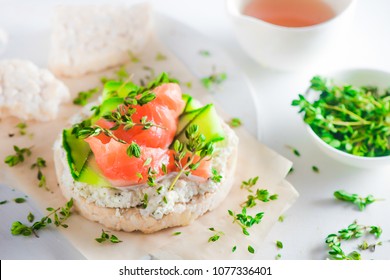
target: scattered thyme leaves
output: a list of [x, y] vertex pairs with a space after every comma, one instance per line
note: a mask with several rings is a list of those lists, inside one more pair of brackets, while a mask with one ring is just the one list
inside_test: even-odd
[[2, 200], [4, 201], [0, 201], [0, 205], [4, 205], [4, 204], [8, 203], [8, 200]]
[[214, 87], [221, 85], [227, 78], [227, 74], [224, 72], [219, 72], [221, 73], [216, 72], [215, 67], [213, 67], [213, 72], [208, 76], [201, 78], [201, 82], [206, 89], [210, 90], [214, 89]]
[[41, 189], [42, 187], [45, 188], [47, 190], [49, 190], [46, 184], [46, 177], [42, 172], [42, 168], [45, 168], [46, 166], [46, 162], [43, 158], [39, 157], [38, 157], [35, 163], [31, 165], [31, 169], [33, 169], [37, 168], [38, 172], [37, 173], [37, 178], [39, 182], [38, 185]]
[[214, 168], [212, 168], [212, 175], [211, 180], [216, 183], [222, 182], [221, 181], [223, 177], [218, 173], [218, 171]]
[[254, 254], [255, 253], [255, 249], [251, 246], [249, 244], [248, 248], [247, 248], [249, 253]]
[[12, 167], [20, 163], [24, 162], [26, 156], [30, 156], [31, 154], [31, 148], [19, 148], [18, 146], [14, 145], [13, 148], [16, 154], [7, 156], [4, 161], [8, 166]]
[[102, 232], [100, 237], [94, 239], [99, 243], [103, 243], [107, 241], [112, 242], [110, 243], [116, 244], [122, 242], [118, 237], [112, 234], [113, 235], [108, 234], [111, 232], [107, 231], [104, 231], [102, 228]]
[[15, 203], [20, 204], [26, 202], [26, 199], [21, 197], [17, 198], [15, 198], [14, 201]]
[[286, 149], [287, 148], [293, 152], [293, 154], [297, 156], [298, 157], [302, 156], [301, 155], [299, 151], [295, 148], [289, 145], [286, 145]]
[[159, 52], [156, 54], [155, 60], [158, 61], [162, 61], [167, 60], [167, 56]]
[[220, 231], [218, 231], [214, 228], [213, 227], [209, 228], [210, 231], [214, 233], [215, 234], [211, 236], [208, 240], [208, 242], [215, 242], [220, 239], [220, 237], [224, 235], [224, 232]]
[[313, 102], [308, 101], [301, 93], [297, 99], [292, 101], [292, 106], [296, 106], [300, 108], [299, 112], [304, 114], [303, 119], [323, 141], [332, 147], [356, 156], [373, 157], [390, 156], [390, 141], [388, 140], [390, 136], [390, 120], [389, 116], [390, 104], [390, 96], [388, 92], [380, 93], [377, 87], [355, 87], [351, 85], [334, 85], [327, 78], [316, 76], [312, 78], [310, 87], [308, 91], [312, 90], [317, 92], [318, 99]]
[[366, 206], [378, 200], [379, 199], [375, 199], [372, 195], [368, 195], [366, 198], [362, 197], [357, 194], [352, 194], [347, 192], [343, 190], [339, 190], [334, 192], [334, 197], [339, 200], [349, 202], [354, 204], [358, 206], [359, 210], [362, 211], [366, 208]]
[[188, 81], [190, 82], [185, 82], [184, 84], [187, 88], [191, 89], [192, 87], [192, 82]]
[[281, 255], [280, 253], [275, 256], [275, 260], [280, 260], [282, 256]]
[[30, 212], [27, 217], [27, 220], [31, 223], [34, 221], [35, 217], [31, 212]]
[[162, 164], [161, 169], [164, 175], [165, 173], [165, 175], [168, 174], [167, 165], [163, 163]]
[[279, 249], [283, 249], [283, 243], [281, 241], [277, 240], [276, 243], [276, 247]]
[[235, 246], [232, 247], [232, 252], [235, 252], [237, 248], [236, 244]]
[[280, 222], [284, 222], [285, 218], [285, 216], [284, 215], [280, 215], [278, 218], [279, 223]]
[[99, 92], [99, 88], [93, 88], [87, 91], [83, 91], [79, 92], [77, 97], [73, 100], [73, 104], [77, 105], [84, 106], [89, 102], [87, 101], [93, 97], [93, 95], [94, 95]]
[[312, 171], [316, 173], [320, 173], [320, 171], [318, 167], [316, 166], [312, 166]]
[[150, 165], [151, 161], [152, 163], [152, 158], [150, 157], [148, 157], [145, 161], [143, 165], [143, 166], [147, 166]]
[[144, 209], [146, 209], [148, 205], [148, 195], [149, 194], [145, 193], [142, 200], [141, 201], [141, 207]]
[[121, 66], [116, 72], [117, 73], [115, 73], [119, 81], [123, 82], [124, 81], [128, 79], [130, 75], [129, 75], [128, 71], [127, 71], [125, 66]]
[[208, 57], [211, 55], [209, 51], [207, 50], [200, 50], [199, 53], [201, 56]]
[[288, 175], [292, 174], [294, 172], [294, 168], [292, 166], [288, 172]]
[[177, 236], [182, 234], [182, 232], [175, 232], [171, 235]]
[[10, 230], [13, 235], [20, 235], [27, 236], [34, 235], [38, 238], [37, 231], [38, 231], [53, 223], [56, 227], [60, 226], [64, 228], [68, 228], [68, 225], [64, 223], [71, 215], [71, 210], [73, 206], [73, 197], [62, 207], [58, 207], [57, 209], [50, 207], [46, 209], [50, 213], [45, 216], [31, 226], [27, 226], [19, 221], [14, 221]]
[[229, 122], [230, 127], [235, 128], [240, 127], [242, 125], [242, 121], [238, 118], [232, 118]]
[[25, 122], [21, 122], [17, 124], [16, 127], [17, 128], [19, 129], [19, 134], [23, 136], [24, 135], [26, 135], [27, 131], [27, 124]]
[[140, 62], [140, 58], [136, 56], [133, 52], [129, 50], [128, 53], [129, 58], [132, 63], [138, 63]]

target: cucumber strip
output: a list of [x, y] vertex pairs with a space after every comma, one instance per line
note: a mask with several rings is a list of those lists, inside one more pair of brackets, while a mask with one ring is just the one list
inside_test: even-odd
[[[194, 122], [196, 118], [206, 110], [208, 105], [207, 105], [203, 107], [202, 108], [185, 113], [180, 116], [179, 117], [178, 132], [175, 137], [177, 139], [181, 138], [181, 137], [189, 126]], [[185, 117], [187, 117], [187, 120], [184, 120]]]
[[82, 170], [80, 175], [77, 181], [80, 182], [96, 187], [112, 187], [112, 186], [101, 173], [92, 154], [91, 154], [87, 162]]
[[213, 104], [208, 104], [203, 107], [187, 112], [183, 114], [179, 117], [178, 132], [174, 138], [186, 143], [186, 139], [184, 133], [189, 126], [196, 123], [199, 127], [199, 132], [205, 136], [207, 141], [216, 142], [221, 141], [225, 139], [225, 134], [223, 129], [221, 123], [220, 119], [216, 112]]
[[72, 177], [76, 180], [79, 178], [80, 174], [86, 163], [91, 152], [89, 145], [82, 139], [78, 138], [73, 134], [71, 133], [71, 129], [64, 129], [63, 132], [63, 146], [65, 150]]
[[182, 114], [186, 114], [194, 110], [198, 109], [202, 107], [202, 104], [197, 100], [191, 96], [187, 94], [182, 94], [182, 100], [186, 102], [186, 104], [184, 109], [182, 113]]

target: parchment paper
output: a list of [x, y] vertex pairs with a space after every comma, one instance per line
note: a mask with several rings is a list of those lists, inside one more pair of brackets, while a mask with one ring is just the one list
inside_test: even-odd
[[[290, 162], [259, 142], [243, 128], [235, 129], [240, 139], [238, 167], [235, 176], [235, 183], [229, 196], [219, 208], [206, 214], [190, 226], [165, 230], [154, 234], [147, 235], [139, 233], [111, 232], [124, 242], [117, 244], [99, 244], [94, 239], [100, 236], [103, 226], [87, 220], [75, 213], [68, 221], [69, 229], [59, 229], [87, 259], [134, 259], [147, 258], [151, 255], [159, 259], [250, 259], [257, 255], [248, 253], [247, 248], [249, 244], [257, 251], [261, 250], [261, 243], [281, 214], [294, 203], [298, 195], [294, 188], [284, 179], [291, 166]], [[68, 119], [82, 108], [69, 103], [62, 105], [58, 119], [48, 123], [28, 122], [27, 135], [21, 137], [15, 127], [19, 120], [15, 118], [8, 118], [0, 121], [0, 182], [23, 191], [40, 206], [43, 213], [47, 207], [61, 206], [66, 202], [58, 188], [54, 170], [52, 145], [57, 136], [67, 124]], [[141, 62], [127, 65], [128, 72], [133, 73], [135, 82], [151, 73], [144, 66], [152, 67], [157, 75], [165, 70], [181, 81], [192, 81], [192, 89], [184, 88], [186, 92], [205, 102], [211, 100], [210, 95], [193, 75], [166, 49], [154, 37], [140, 58]], [[256, 188], [265, 188], [279, 196], [278, 200], [258, 204], [253, 211], [265, 213], [262, 222], [249, 229], [250, 236], [243, 235], [240, 227], [232, 223], [232, 219], [228, 214], [227, 210], [239, 211], [241, 203], [247, 199], [248, 191], [240, 189], [241, 182], [255, 176], [259, 176], [259, 182]], [[114, 77], [115, 69], [102, 73], [88, 76], [81, 79], [65, 80], [74, 97], [80, 91], [100, 86], [100, 76]], [[33, 155], [20, 165], [11, 168], [3, 163], [5, 156], [14, 153], [12, 149], [13, 144], [22, 147], [32, 147]], [[46, 159], [48, 167], [43, 169], [50, 191], [38, 187], [35, 170], [30, 170], [31, 165], [38, 156]], [[214, 234], [207, 228], [212, 227], [225, 233], [217, 242], [209, 243], [207, 239]], [[154, 58], [158, 52], [167, 56], [167, 60], [158, 61]], [[181, 231], [181, 235], [174, 236], [172, 232]], [[237, 246], [236, 252], [232, 253], [232, 246]], [[8, 133], [15, 133], [14, 137], [9, 137]]]

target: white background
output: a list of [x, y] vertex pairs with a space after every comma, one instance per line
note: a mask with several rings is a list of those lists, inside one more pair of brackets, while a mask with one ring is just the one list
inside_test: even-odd
[[[305, 90], [311, 77], [317, 73], [312, 72], [290, 73], [283, 73], [263, 68], [250, 59], [242, 50], [235, 38], [231, 24], [226, 14], [224, 0], [150, 0], [156, 10], [178, 20], [201, 32], [227, 50], [237, 65], [249, 78], [255, 90], [260, 109], [260, 117], [262, 142], [294, 162], [294, 173], [288, 177], [300, 194], [300, 198], [286, 214], [285, 221], [276, 225], [269, 235], [262, 251], [257, 256], [262, 259], [273, 259], [279, 252], [283, 259], [325, 259], [327, 250], [323, 240], [327, 235], [347, 226], [356, 219], [362, 224], [382, 226], [384, 245], [372, 253], [364, 254], [365, 259], [390, 259], [390, 221], [388, 217], [390, 210], [390, 166], [380, 170], [367, 170], [346, 166], [327, 157], [312, 143], [295, 108], [290, 106], [292, 99]], [[374, 68], [390, 71], [390, 0], [357, 0], [357, 4], [354, 24], [348, 36], [347, 52], [337, 57], [329, 57], [328, 64], [317, 70], [320, 73], [332, 69], [339, 69], [355, 67]], [[338, 189], [343, 189], [366, 196], [372, 194], [385, 200], [371, 205], [362, 213], [352, 205], [333, 200], [333, 192]], [[98, 3], [107, 1], [33, 1], [37, 3], [74, 3], [91, 2]], [[296, 147], [303, 155], [299, 158], [294, 156], [285, 146], [287, 144]], [[281, 250], [276, 250], [275, 240], [281, 240], [285, 247]], [[0, 0], [1, 5], [12, 5], [18, 1]], [[320, 174], [316, 174], [310, 169], [314, 164], [320, 168]], [[124, 2], [130, 3], [141, 2], [129, 0]], [[354, 249], [355, 244], [349, 248]]]

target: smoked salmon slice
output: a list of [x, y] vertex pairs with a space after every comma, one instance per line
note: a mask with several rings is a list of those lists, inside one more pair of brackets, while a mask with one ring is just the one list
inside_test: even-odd
[[[96, 160], [96, 162], [103, 174], [116, 186], [128, 186], [145, 183], [152, 169], [154, 178], [158, 178], [164, 175], [163, 166], [167, 167], [167, 172], [179, 171], [174, 162], [174, 151], [168, 149], [175, 136], [177, 129], [179, 115], [183, 112], [185, 105], [179, 85], [172, 83], [168, 83], [157, 87], [152, 90], [157, 96], [154, 100], [142, 106], [138, 105], [133, 107], [136, 112], [131, 116], [132, 120], [136, 125], [130, 129], [126, 130], [122, 126], [117, 129], [112, 131], [116, 137], [126, 142], [127, 144], [121, 143], [103, 134], [85, 139], [90, 146]], [[211, 165], [210, 161], [203, 160], [197, 169], [190, 174], [207, 179], [211, 176]], [[127, 155], [127, 149], [132, 142], [139, 145], [141, 152], [140, 158]], [[112, 128], [114, 124], [102, 118], [95, 123], [104, 128]], [[144, 117], [147, 122], [152, 122], [153, 126], [147, 129], [139, 125]], [[184, 161], [187, 157], [182, 160], [182, 165], [186, 165]], [[196, 155], [195, 162], [200, 158]]]

